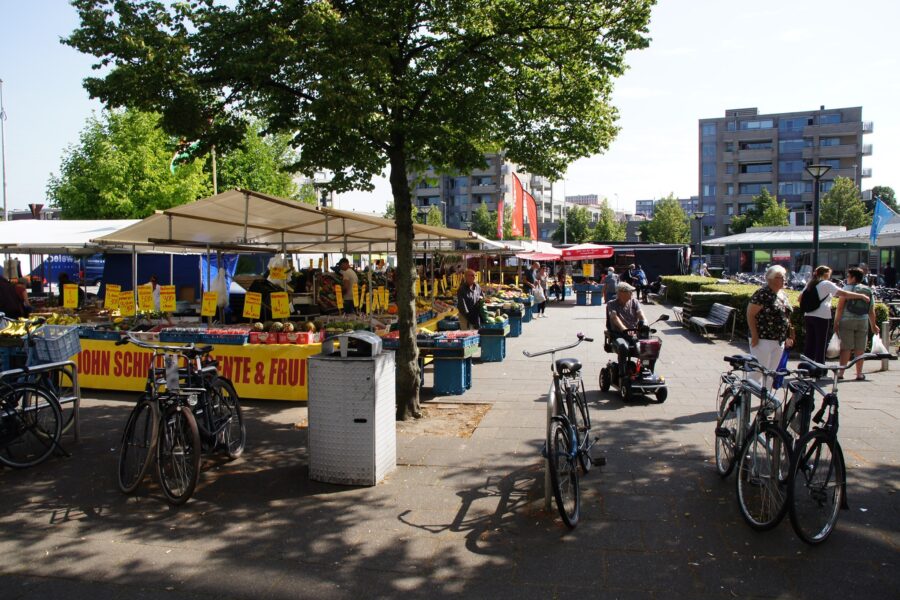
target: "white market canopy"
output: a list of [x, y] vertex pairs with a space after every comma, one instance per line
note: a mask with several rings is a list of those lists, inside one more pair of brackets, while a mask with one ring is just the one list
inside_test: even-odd
[[[293, 200], [274, 197], [247, 190], [230, 190], [214, 196], [159, 212], [128, 227], [95, 238], [95, 242], [108, 246], [163, 246], [195, 248], [231, 249], [241, 251], [285, 251], [295, 253], [343, 252], [347, 254], [373, 252], [394, 252], [396, 247], [396, 226], [393, 220], [365, 214], [309, 205]], [[438, 250], [443, 242], [478, 241], [471, 232], [425, 225], [414, 224], [415, 248], [421, 250]]]
[[118, 230], [136, 224], [139, 220], [58, 220], [24, 219], [11, 221], [0, 221], [0, 252], [7, 253], [74, 254], [95, 254], [105, 250], [93, 242], [96, 238], [111, 234]]

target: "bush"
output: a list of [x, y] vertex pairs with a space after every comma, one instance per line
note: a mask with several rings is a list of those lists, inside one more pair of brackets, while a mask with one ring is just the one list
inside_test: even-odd
[[684, 300], [684, 294], [687, 292], [693, 292], [702, 291], [701, 288], [705, 285], [714, 283], [715, 279], [706, 277], [690, 275], [691, 276], [662, 276], [662, 284], [667, 286], [667, 301], [677, 304], [682, 304]]

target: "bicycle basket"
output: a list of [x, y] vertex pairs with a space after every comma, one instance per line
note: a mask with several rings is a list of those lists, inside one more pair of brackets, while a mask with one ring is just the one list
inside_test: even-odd
[[639, 351], [639, 358], [646, 360], [654, 360], [658, 358], [661, 350], [661, 341], [658, 339], [643, 339], [638, 341]]
[[52, 325], [44, 325], [35, 331], [32, 336], [33, 344], [33, 358], [36, 362], [46, 363], [66, 361], [81, 351], [78, 326]]

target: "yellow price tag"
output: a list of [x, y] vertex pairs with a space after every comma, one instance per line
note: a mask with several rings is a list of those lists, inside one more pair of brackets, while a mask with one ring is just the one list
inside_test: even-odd
[[214, 317], [216, 314], [218, 297], [218, 293], [213, 291], [208, 292], [204, 292], [202, 296], [201, 311], [201, 317]]
[[361, 306], [360, 297], [360, 288], [359, 284], [355, 283], [352, 286], [351, 293], [352, 297], [351, 300], [356, 308]]
[[121, 286], [113, 284], [106, 284], [105, 289], [104, 308], [108, 310], [114, 310], [119, 308], [119, 295], [121, 291]]
[[160, 310], [163, 312], [171, 313], [176, 311], [176, 287], [173, 285], [166, 285], [164, 286], [159, 286], [160, 292]]
[[324, 259], [320, 258], [319, 260], [318, 258], [318, 266], [320, 270], [323, 269]]
[[259, 319], [261, 313], [262, 299], [262, 294], [257, 292], [246, 292], [245, 297], [243, 311], [243, 317], [251, 319]]
[[133, 291], [119, 292], [119, 311], [122, 316], [135, 316], [135, 299]]
[[64, 284], [63, 289], [63, 306], [66, 308], [78, 308], [78, 286], [75, 284]]
[[517, 274], [515, 277], [515, 286], [518, 287], [519, 287], [519, 277]]
[[342, 287], [339, 284], [334, 287], [335, 292], [336, 306], [339, 310], [343, 310], [344, 303]]
[[270, 297], [272, 316], [275, 319], [282, 319], [290, 317], [290, 306], [287, 292], [272, 292]]
[[594, 271], [594, 267], [593, 263], [584, 263], [582, 266], [582, 272], [583, 276], [588, 277], [593, 277]]
[[387, 309], [387, 304], [385, 290], [384, 286], [379, 286], [375, 293], [375, 297], [379, 300], [377, 300], [379, 307], [383, 309]]
[[152, 294], [152, 289], [150, 285], [138, 286], [137, 292], [138, 298], [138, 307], [141, 312], [151, 312], [155, 310]]
[[309, 269], [313, 269], [313, 265], [314, 263], [313, 259], [309, 259]]
[[273, 266], [269, 271], [269, 279], [278, 280], [285, 280], [287, 277], [285, 267]]
[[426, 280], [422, 280], [423, 292], [423, 296], [428, 296], [429, 288], [428, 282]]

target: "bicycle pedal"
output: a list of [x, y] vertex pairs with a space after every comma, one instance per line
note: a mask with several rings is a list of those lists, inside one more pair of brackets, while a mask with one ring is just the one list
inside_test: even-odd
[[715, 427], [715, 433], [716, 437], [726, 438], [731, 436], [731, 430], [725, 427]]

